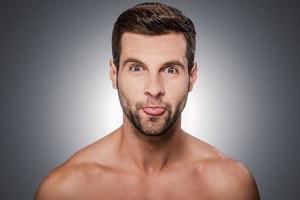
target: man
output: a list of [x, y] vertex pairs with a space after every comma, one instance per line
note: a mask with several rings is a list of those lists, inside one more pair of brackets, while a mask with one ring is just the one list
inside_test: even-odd
[[200, 140], [193, 137], [181, 129], [181, 113], [185, 106], [188, 94], [192, 89], [197, 77], [197, 66], [194, 62], [195, 44], [195, 31], [193, 22], [176, 9], [159, 3], [144, 3], [127, 10], [120, 15], [114, 26], [112, 40], [113, 61], [110, 62], [110, 77], [113, 87], [117, 89], [123, 112], [123, 124], [118, 129], [96, 142], [86, 147], [77, 153], [65, 163], [52, 171], [40, 186], [35, 198], [39, 200], [79, 199], [98, 200], [122, 199], [135, 200], [147, 199], [160, 200], [172, 199], [176, 200], [187, 199], [258, 200], [259, 196], [255, 182], [248, 170], [240, 163], [224, 156], [214, 148]]

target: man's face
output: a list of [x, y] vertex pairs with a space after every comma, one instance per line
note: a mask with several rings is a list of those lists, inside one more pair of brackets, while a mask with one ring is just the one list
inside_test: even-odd
[[118, 90], [119, 97], [122, 108], [126, 116], [139, 132], [148, 136], [157, 136], [167, 132], [172, 126], [180, 115], [185, 105], [189, 91], [192, 87], [196, 78], [196, 75], [190, 77], [187, 66], [188, 62], [185, 55], [186, 47], [186, 41], [184, 35], [173, 33], [157, 36], [152, 36], [130, 33], [124, 33], [121, 40], [121, 52], [119, 64], [119, 71], [116, 73], [115, 65], [111, 64], [111, 77]]

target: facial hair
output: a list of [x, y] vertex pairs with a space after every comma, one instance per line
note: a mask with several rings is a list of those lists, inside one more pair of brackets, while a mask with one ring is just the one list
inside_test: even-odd
[[[121, 106], [125, 114], [130, 121], [139, 132], [145, 136], [153, 137], [162, 136], [166, 134], [173, 126], [180, 115], [185, 106], [187, 98], [187, 92], [184, 97], [180, 102], [175, 105], [174, 111], [172, 111], [172, 106], [168, 103], [163, 103], [160, 98], [156, 98], [148, 97], [147, 102], [138, 102], [134, 105], [131, 105], [130, 101], [126, 96], [124, 92], [118, 86], [118, 93]], [[147, 118], [144, 118], [138, 114], [140, 109], [148, 105], [152, 105], [163, 106], [165, 109], [165, 113], [161, 116], [151, 116]]]

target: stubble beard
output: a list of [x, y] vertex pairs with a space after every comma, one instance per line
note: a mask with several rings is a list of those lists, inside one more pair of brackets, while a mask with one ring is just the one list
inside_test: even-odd
[[[169, 103], [161, 104], [161, 99], [148, 98], [146, 103], [139, 102], [134, 105], [136, 106], [130, 104], [129, 99], [125, 95], [123, 91], [118, 87], [118, 92], [120, 103], [124, 113], [130, 121], [138, 131], [138, 132], [147, 137], [154, 137], [165, 136], [173, 126], [177, 120], [185, 106], [187, 98], [187, 93], [185, 96], [175, 107], [174, 112], [172, 112], [172, 107]], [[142, 109], [142, 107], [148, 105], [163, 105], [166, 109], [164, 114], [160, 116], [151, 116], [147, 118], [143, 118], [138, 112]]]

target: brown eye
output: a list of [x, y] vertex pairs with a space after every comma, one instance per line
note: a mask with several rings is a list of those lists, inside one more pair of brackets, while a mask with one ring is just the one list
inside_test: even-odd
[[138, 65], [134, 65], [130, 67], [129, 70], [134, 72], [138, 72], [143, 70], [144, 69], [140, 66]]
[[169, 66], [165, 68], [165, 72], [172, 74], [175, 74], [179, 71], [173, 66]]

